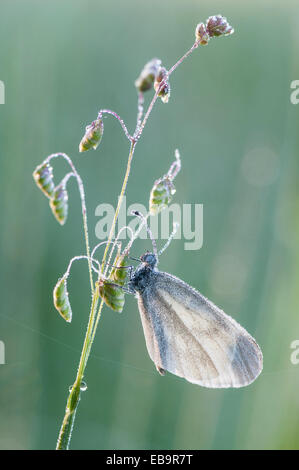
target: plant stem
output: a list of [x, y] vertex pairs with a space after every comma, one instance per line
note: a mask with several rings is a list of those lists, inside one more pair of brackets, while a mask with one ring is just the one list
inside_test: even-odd
[[51, 159], [59, 157], [63, 157], [67, 162], [71, 168], [74, 175], [77, 181], [80, 196], [82, 213], [83, 223], [84, 236], [86, 248], [86, 252], [88, 260], [88, 267], [89, 271], [90, 283], [92, 294], [94, 290], [92, 271], [92, 264], [90, 254], [90, 250], [88, 230], [87, 216], [85, 195], [84, 186], [81, 178], [74, 165], [72, 161], [67, 154], [59, 152], [60, 153], [51, 154], [45, 161], [47, 164]]
[[[87, 329], [82, 350], [75, 382], [71, 389], [67, 402], [65, 414], [58, 438], [56, 450], [67, 450], [69, 446], [76, 413], [80, 398], [82, 379], [83, 381], [84, 374], [91, 348], [95, 335], [98, 323], [100, 319], [104, 302], [102, 300], [96, 317], [96, 313], [99, 297], [99, 287], [98, 282], [93, 293], [92, 302]], [[109, 246], [114, 234], [115, 227], [128, 182], [136, 142], [133, 140], [131, 144], [126, 171], [114, 218], [111, 227], [106, 247], [103, 256], [102, 265], [99, 276], [104, 272], [105, 262], [108, 254]]]
[[[92, 267], [92, 262], [90, 254], [84, 189], [82, 181], [73, 164], [67, 155], [63, 154], [53, 154], [51, 157], [62, 155], [69, 163], [77, 179], [81, 198], [84, 230], [92, 293], [92, 300], [87, 328], [85, 336], [75, 381], [70, 390], [67, 402], [65, 414], [60, 430], [56, 450], [67, 450], [69, 447], [75, 418], [78, 405], [80, 400], [81, 388], [85, 370], [100, 318], [104, 303], [102, 299], [98, 311], [97, 309], [99, 298], [99, 281], [93, 288]], [[131, 143], [126, 170], [113, 221], [110, 230], [99, 273], [98, 282], [103, 274], [105, 275], [108, 269], [112, 252], [110, 252], [106, 269], [105, 265], [111, 243], [114, 236], [115, 229], [119, 213], [125, 194], [131, 169], [132, 162], [136, 145], [142, 133], [160, 91], [166, 82], [162, 81], [149, 106], [142, 122], [140, 124], [143, 108], [143, 98], [139, 94], [138, 105], [137, 127], [133, 137], [130, 136], [124, 123], [120, 117], [112, 111], [108, 110], [101, 110], [99, 116], [106, 113], [110, 114], [117, 118]], [[168, 72], [168, 77], [199, 44], [195, 42], [192, 47], [176, 63]], [[142, 227], [144, 220], [135, 235], [134, 240]], [[132, 239], [127, 246], [130, 247], [133, 242]]]
[[192, 53], [194, 49], [198, 47], [198, 41], [196, 41], [188, 51], [174, 64], [168, 72], [166, 79], [162, 80], [158, 89], [157, 89], [155, 94], [151, 101], [146, 113], [137, 133], [136, 134], [136, 141], [140, 138], [147, 121], [150, 115], [154, 105], [158, 97], [158, 94], [165, 84], [166, 81], [178, 66]]
[[90, 341], [99, 297], [99, 288], [97, 284], [93, 295], [89, 319], [87, 329], [81, 354], [76, 378], [75, 382], [71, 388], [67, 402], [65, 414], [60, 430], [57, 443], [56, 450], [68, 450], [71, 438], [75, 417], [80, 398], [82, 381], [90, 350]]
[[103, 114], [109, 114], [115, 117], [119, 122], [127, 138], [131, 141], [132, 139], [130, 135], [124, 122], [117, 113], [109, 109], [103, 109], [98, 113], [98, 117], [101, 118]]
[[117, 220], [122, 203], [125, 193], [131, 168], [131, 165], [133, 157], [136, 144], [136, 140], [132, 140], [131, 143], [129, 155], [127, 165], [126, 171], [122, 186], [120, 195], [119, 195], [117, 207], [114, 216], [112, 224], [110, 230], [108, 238], [108, 242], [105, 249], [102, 261], [102, 272], [104, 272], [104, 263], [105, 263], [111, 241], [113, 237]]

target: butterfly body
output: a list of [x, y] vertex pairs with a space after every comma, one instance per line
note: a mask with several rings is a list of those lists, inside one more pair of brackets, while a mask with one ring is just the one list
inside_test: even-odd
[[166, 370], [193, 383], [203, 386], [213, 388], [240, 387], [248, 385], [255, 380], [262, 370], [262, 354], [259, 347], [251, 335], [234, 320], [201, 294], [183, 281], [173, 275], [159, 271], [157, 267], [157, 257], [151, 253], [146, 253], [141, 259], [141, 263], [134, 272], [128, 286], [131, 291], [136, 295], [148, 351], [159, 372], [163, 375]]

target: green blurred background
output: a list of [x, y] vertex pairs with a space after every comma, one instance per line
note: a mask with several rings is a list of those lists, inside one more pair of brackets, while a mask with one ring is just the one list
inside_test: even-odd
[[[134, 81], [145, 62], [158, 55], [168, 68], [193, 44], [195, 24], [213, 14], [223, 13], [237, 30], [231, 38], [215, 40], [195, 52], [172, 77], [172, 95], [168, 105], [158, 102], [137, 148], [126, 201], [146, 204], [153, 181], [166, 172], [176, 147], [181, 149], [183, 168], [177, 179], [175, 202], [204, 204], [204, 244], [199, 251], [184, 251], [184, 240], [174, 240], [160, 261], [160, 268], [184, 279], [238, 320], [258, 341], [264, 352], [264, 372], [253, 385], [239, 390], [207, 390], [169, 375], [161, 379], [148, 356], [135, 298], [129, 297], [122, 315], [105, 308], [85, 377], [89, 390], [82, 395], [72, 442], [72, 449], [282, 449], [299, 447], [299, 366], [290, 364], [291, 342], [299, 337], [298, 298], [299, 269], [298, 231], [299, 192], [298, 185], [298, 137], [299, 107], [290, 103], [290, 81], [298, 79], [299, 10], [297, 2], [255, 1], [250, 2], [175, 0], [46, 1], [0, 0], [0, 78], [5, 84], [6, 104], [0, 106], [1, 270], [0, 338], [6, 345], [6, 365], [0, 365], [0, 448], [5, 449], [53, 449], [64, 412], [68, 386], [73, 382], [85, 331], [90, 300], [87, 266], [82, 262], [74, 265], [70, 289], [74, 318], [71, 326], [62, 320], [52, 306], [52, 289], [71, 257], [84, 251], [78, 192], [74, 182], [70, 183], [70, 213], [66, 226], [61, 228], [50, 213], [46, 199], [35, 186], [32, 177], [33, 168], [52, 152], [64, 151], [72, 157], [85, 183], [91, 240], [95, 244], [96, 206], [103, 202], [115, 204], [126, 165], [128, 144], [117, 121], [107, 117], [102, 145], [97, 151], [79, 155], [78, 146], [85, 125], [95, 118], [98, 110], [107, 107], [118, 112], [132, 130], [136, 117], [136, 96]], [[151, 246], [148, 241], [139, 241], [134, 248], [135, 257]], [[57, 161], [54, 174], [63, 175], [65, 165]]]

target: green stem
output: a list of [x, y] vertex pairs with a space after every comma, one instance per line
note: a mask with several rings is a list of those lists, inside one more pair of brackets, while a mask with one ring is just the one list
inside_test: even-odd
[[80, 398], [80, 388], [73, 386], [67, 401], [66, 411], [60, 431], [57, 443], [56, 450], [68, 450], [72, 433], [77, 408]]
[[133, 139], [131, 142], [130, 150], [127, 165], [126, 171], [122, 186], [120, 195], [118, 201], [117, 207], [114, 216], [112, 224], [110, 230], [107, 243], [105, 249], [102, 261], [102, 272], [104, 272], [104, 266], [107, 256], [110, 245], [111, 240], [112, 241], [114, 234], [115, 228], [119, 213], [123, 200], [127, 186], [129, 176], [131, 168], [131, 165], [133, 157], [136, 144], [136, 141]]
[[[119, 213], [125, 194], [127, 186], [131, 168], [132, 161], [134, 154], [134, 150], [137, 143], [133, 140], [132, 140], [128, 159], [126, 171], [120, 195], [118, 201], [117, 209], [116, 210], [110, 231], [107, 244], [104, 253], [102, 263], [102, 271], [103, 271], [106, 259], [108, 254], [108, 250], [114, 234], [115, 228]], [[94, 326], [90, 343], [90, 348], [91, 348], [96, 332], [97, 328], [101, 315], [102, 310], [104, 303], [102, 299], [97, 315]], [[107, 268], [108, 269], [110, 261], [110, 256], [109, 258]]]
[[[71, 389], [67, 402], [64, 418], [61, 426], [57, 443], [56, 450], [68, 450], [70, 442], [75, 418], [77, 409], [80, 399], [81, 387], [85, 370], [96, 331], [101, 315], [104, 302], [102, 300], [97, 314], [96, 314], [99, 297], [99, 286], [97, 282], [92, 298], [92, 301], [88, 324], [83, 346], [79, 363], [76, 379], [74, 384]], [[118, 216], [125, 193], [129, 176], [136, 143], [132, 139], [128, 160], [126, 171], [114, 218], [111, 227], [105, 251], [103, 256], [101, 273], [103, 273], [106, 259], [108, 254], [109, 246], [112, 240]]]
[[[92, 301], [87, 329], [80, 358], [77, 374], [75, 382], [71, 388], [68, 398], [64, 418], [60, 430], [56, 448], [58, 450], [67, 450], [69, 447], [77, 409], [80, 400], [81, 388], [85, 370], [100, 318], [104, 303], [103, 299], [97, 312], [97, 308], [99, 299], [99, 282], [97, 282], [94, 289], [92, 275], [92, 270], [88, 234], [84, 188], [80, 177], [74, 168], [74, 173], [76, 174], [79, 187], [82, 205], [83, 222], [87, 253], [92, 294]], [[105, 248], [98, 280], [100, 280], [102, 274], [107, 274], [108, 264], [105, 271], [105, 265], [109, 250], [110, 245], [113, 238], [116, 225], [119, 213], [125, 194], [131, 169], [131, 166], [137, 141], [139, 140], [156, 101], [158, 97], [159, 90], [163, 85], [163, 81], [156, 92], [150, 104], [141, 124], [140, 125], [141, 115], [138, 116], [139, 131], [135, 133], [133, 138], [127, 135], [131, 143], [126, 170], [117, 206], [109, 234], [108, 240]], [[196, 42], [191, 48], [169, 71], [168, 77], [198, 45]], [[108, 261], [110, 263], [111, 252]]]
[[81, 354], [76, 378], [75, 382], [71, 388], [66, 407], [65, 415], [61, 426], [57, 443], [56, 450], [67, 450], [69, 447], [73, 427], [77, 408], [79, 403], [82, 383], [85, 369], [89, 355], [90, 349], [90, 341], [92, 333], [99, 296], [99, 289], [97, 285], [93, 295], [93, 296], [87, 329]]
[[92, 294], [94, 290], [92, 272], [92, 265], [90, 253], [89, 238], [88, 231], [87, 214], [85, 196], [84, 186], [82, 180], [73, 163], [70, 157], [64, 153], [60, 152], [53, 154], [49, 155], [45, 161], [46, 162], [50, 162], [54, 158], [60, 157], [64, 158], [71, 168], [74, 176], [76, 178], [80, 196], [82, 213], [83, 223], [84, 236], [86, 248], [86, 252], [88, 260], [88, 265], [90, 281], [91, 288]]

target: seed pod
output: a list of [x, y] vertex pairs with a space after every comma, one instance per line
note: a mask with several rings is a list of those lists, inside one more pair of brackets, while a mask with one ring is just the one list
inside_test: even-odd
[[154, 83], [154, 89], [157, 91], [160, 87], [162, 81], [164, 82], [158, 94], [158, 95], [165, 104], [169, 101], [170, 93], [170, 86], [168, 78], [168, 73], [165, 67], [160, 67]]
[[195, 33], [196, 41], [198, 41], [200, 45], [207, 45], [209, 40], [209, 35], [206, 30], [204, 23], [199, 23], [196, 28]]
[[100, 296], [109, 307], [116, 312], [121, 313], [123, 309], [125, 301], [125, 296], [124, 292], [121, 288], [114, 284], [109, 281], [103, 280], [100, 283], [99, 292]]
[[207, 33], [208, 33], [210, 38], [213, 37], [225, 36], [230, 35], [234, 33], [234, 29], [230, 26], [226, 18], [221, 15], [215, 15], [217, 16], [212, 16], [207, 19], [206, 26]]
[[123, 286], [125, 282], [127, 274], [127, 271], [126, 266], [128, 266], [127, 261], [128, 258], [127, 255], [119, 255], [114, 263], [116, 267], [112, 270], [111, 274], [111, 278], [113, 282], [115, 282], [120, 285]]
[[64, 225], [66, 221], [68, 213], [68, 194], [64, 184], [60, 184], [55, 189], [53, 197], [49, 201], [52, 212], [57, 221], [62, 225]]
[[104, 130], [104, 126], [103, 122], [101, 118], [99, 118], [94, 121], [88, 126], [86, 128], [85, 133], [79, 145], [79, 152], [83, 152], [88, 150], [92, 148], [95, 149], [97, 148], [101, 141]]
[[173, 183], [167, 175], [162, 178], [156, 181], [152, 189], [150, 194], [149, 205], [150, 215], [156, 215], [169, 205], [172, 199], [172, 197], [176, 191]]
[[149, 206], [150, 215], [156, 215], [169, 205], [172, 199], [172, 197], [176, 191], [173, 182], [179, 172], [181, 168], [181, 163], [180, 154], [178, 148], [175, 151], [175, 161], [171, 165], [166, 175], [156, 181], [150, 193]]
[[72, 318], [72, 312], [68, 294], [67, 287], [66, 278], [64, 277], [60, 279], [59, 279], [53, 291], [53, 299], [55, 308], [64, 319], [65, 321], [70, 322], [71, 322]]
[[53, 171], [52, 166], [48, 163], [42, 163], [41, 165], [37, 166], [33, 173], [33, 177], [37, 185], [45, 195], [49, 198], [53, 197], [54, 191], [54, 187], [55, 189], [53, 178]]
[[143, 92], [147, 91], [152, 88], [155, 79], [161, 64], [161, 60], [154, 58], [145, 65], [140, 75], [135, 82], [135, 85], [139, 92]]

